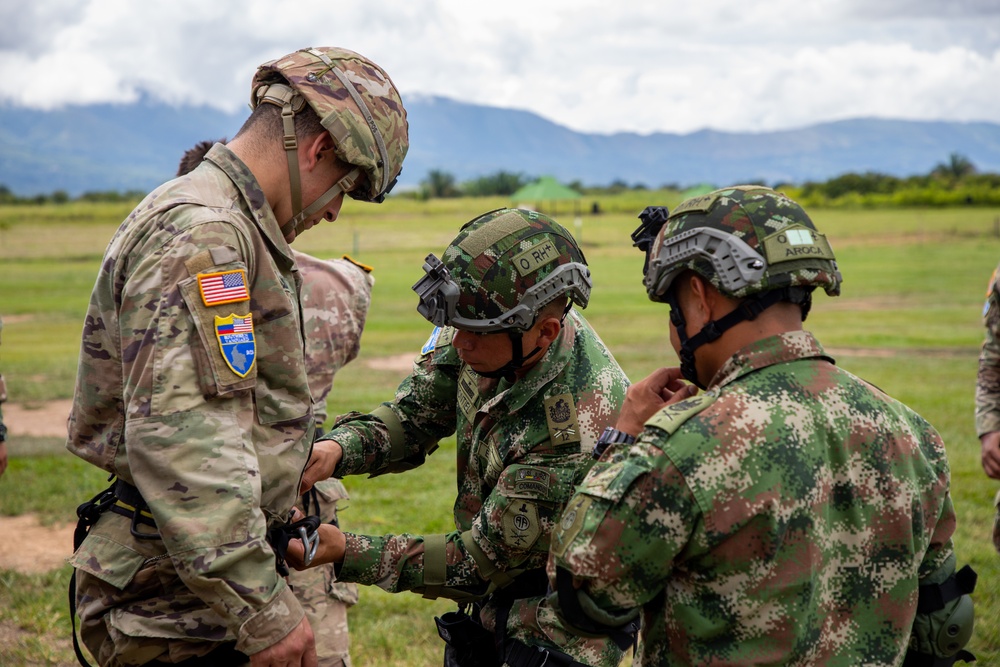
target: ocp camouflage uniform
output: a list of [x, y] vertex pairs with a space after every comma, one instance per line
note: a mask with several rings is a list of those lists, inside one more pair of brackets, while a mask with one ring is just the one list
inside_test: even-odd
[[[503, 582], [523, 570], [540, 572], [547, 559], [550, 533], [564, 505], [591, 465], [590, 453], [603, 426], [616, 418], [629, 382], [601, 340], [582, 316], [573, 311], [565, 317], [563, 330], [540, 361], [515, 382], [481, 377], [463, 365], [451, 343], [453, 328], [436, 329], [391, 403], [385, 403], [371, 415], [352, 413], [338, 420], [333, 430], [322, 437], [342, 444], [344, 455], [335, 475], [396, 472], [422, 463], [439, 439], [457, 433], [457, 498], [454, 505], [455, 531], [444, 535], [388, 535], [380, 537], [346, 533], [346, 553], [339, 578], [393, 591], [410, 591], [468, 601], [484, 593], [488, 582]], [[529, 644], [556, 648], [587, 664], [616, 665], [622, 652], [607, 641], [569, 637], [554, 616], [539, 616], [541, 592], [513, 602], [506, 625], [507, 635]], [[494, 632], [497, 604], [489, 602], [481, 614], [484, 628]]]
[[898, 665], [902, 661], [916, 613], [918, 582], [954, 558], [951, 541], [956, 519], [948, 491], [948, 467], [944, 445], [935, 430], [916, 413], [835, 365], [809, 332], [797, 331], [760, 340], [737, 353], [718, 371], [707, 392], [661, 410], [648, 421], [635, 445], [607, 451], [574, 496], [554, 537], [549, 577], [555, 586], [557, 566], [583, 581], [583, 588], [599, 610], [614, 618], [641, 606], [642, 633], [637, 665]]
[[304, 353], [298, 295], [300, 279], [289, 247], [252, 173], [227, 147], [216, 144], [198, 169], [155, 190], [138, 205], [114, 236], [105, 255], [86, 318], [68, 442], [69, 450], [138, 489], [154, 522], [160, 539], [138, 539], [131, 534], [129, 518], [105, 511], [70, 561], [77, 570], [82, 639], [102, 665], [139, 665], [155, 659], [174, 662], [204, 653], [234, 639], [238, 650], [251, 655], [277, 642], [301, 622], [304, 610], [275, 569], [275, 555], [265, 539], [268, 527], [284, 523], [297, 499], [301, 474], [308, 457], [315, 427]]
[[[313, 402], [314, 418], [318, 428], [323, 425], [327, 416], [326, 400], [337, 372], [356, 357], [360, 349], [360, 339], [370, 304], [373, 279], [370, 269], [347, 258], [326, 261], [295, 251], [294, 255], [302, 280], [301, 298], [307, 370]], [[319, 666], [343, 665], [350, 667], [347, 609], [358, 601], [357, 584], [337, 581], [333, 563], [300, 571], [291, 570], [287, 581], [303, 606], [315, 636]], [[331, 478], [314, 484], [306, 512], [320, 516], [323, 521], [337, 524], [337, 510], [346, 507], [348, 493], [340, 479]]]
[[[987, 288], [982, 321], [987, 332], [980, 353], [975, 398], [976, 404], [975, 423], [978, 438], [990, 432], [1000, 431], [1000, 297], [997, 281], [1000, 270], [999, 266], [992, 274]], [[994, 520], [993, 541], [995, 548], [1000, 552], [1000, 490], [995, 497], [996, 516]]]

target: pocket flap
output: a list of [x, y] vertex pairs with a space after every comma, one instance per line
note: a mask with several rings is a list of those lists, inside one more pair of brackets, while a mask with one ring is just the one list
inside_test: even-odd
[[86, 572], [118, 589], [123, 589], [131, 582], [146, 560], [146, 557], [129, 547], [97, 534], [90, 534], [69, 561], [75, 567]]

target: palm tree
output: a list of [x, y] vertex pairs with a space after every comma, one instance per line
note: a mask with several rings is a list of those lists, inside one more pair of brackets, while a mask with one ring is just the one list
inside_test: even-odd
[[966, 157], [958, 153], [951, 153], [947, 163], [939, 163], [932, 172], [932, 175], [957, 181], [965, 177], [976, 173], [976, 166]]

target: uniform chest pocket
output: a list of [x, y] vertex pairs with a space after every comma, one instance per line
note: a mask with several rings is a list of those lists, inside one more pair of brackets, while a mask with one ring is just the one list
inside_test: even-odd
[[293, 312], [288, 312], [279, 317], [255, 323], [257, 346], [257, 383], [254, 391], [258, 421], [262, 424], [274, 424], [302, 419], [310, 412], [312, 402], [309, 389], [299, 324]]

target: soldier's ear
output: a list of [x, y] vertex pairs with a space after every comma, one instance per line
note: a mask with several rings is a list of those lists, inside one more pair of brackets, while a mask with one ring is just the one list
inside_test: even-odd
[[553, 342], [558, 337], [562, 327], [561, 319], [549, 316], [541, 319], [535, 325], [538, 329], [539, 336], [536, 342], [536, 346], [543, 347]]

